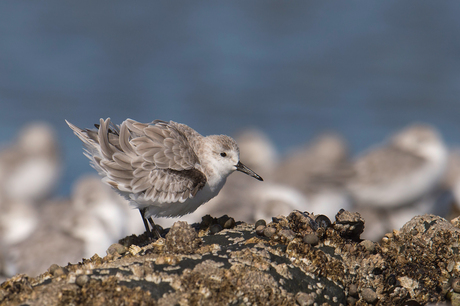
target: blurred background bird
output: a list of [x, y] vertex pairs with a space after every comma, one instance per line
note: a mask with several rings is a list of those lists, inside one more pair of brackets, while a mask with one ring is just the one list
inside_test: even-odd
[[438, 202], [440, 198], [441, 183], [446, 171], [448, 159], [448, 151], [441, 136], [434, 127], [428, 125], [414, 124], [397, 133], [386, 143], [369, 150], [357, 158], [353, 164], [353, 175], [348, 179], [347, 186], [353, 199], [356, 210], [361, 212], [368, 225], [368, 231], [364, 234], [367, 238], [375, 240], [387, 232], [401, 227], [415, 215], [429, 213], [442, 213], [442, 207]]

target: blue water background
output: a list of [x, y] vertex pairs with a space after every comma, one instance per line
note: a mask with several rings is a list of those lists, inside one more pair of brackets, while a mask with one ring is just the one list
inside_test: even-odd
[[81, 143], [66, 125], [64, 118], [81, 127], [91, 127], [101, 117], [111, 117], [117, 124], [129, 117], [146, 123], [155, 119], [172, 120], [188, 124], [203, 134], [234, 134], [243, 127], [258, 127], [270, 136], [281, 153], [307, 142], [322, 131], [338, 131], [349, 141], [352, 152], [356, 154], [385, 138], [391, 133], [414, 121], [431, 123], [439, 129], [450, 146], [460, 144], [460, 1], [256, 1], [0, 1], [0, 144], [11, 142], [21, 127], [31, 121], [45, 120], [57, 129], [63, 157], [64, 171], [57, 194], [67, 195], [74, 180], [84, 173], [93, 172], [82, 152]]

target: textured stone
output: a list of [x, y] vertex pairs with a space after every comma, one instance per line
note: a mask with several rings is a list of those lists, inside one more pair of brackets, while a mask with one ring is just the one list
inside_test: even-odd
[[376, 293], [373, 289], [369, 288], [364, 288], [361, 294], [362, 294], [363, 299], [368, 303], [373, 304], [377, 302], [378, 298], [377, 294]]
[[201, 241], [196, 232], [187, 222], [179, 221], [175, 222], [168, 233], [165, 238], [165, 244], [167, 252], [185, 254], [191, 253], [197, 248]]
[[262, 225], [265, 227], [266, 225], [266, 221], [262, 219], [258, 220], [255, 222], [255, 228], [256, 228]]
[[115, 243], [110, 246], [107, 251], [107, 254], [113, 254], [117, 253], [121, 255], [122, 255], [128, 251], [128, 249], [124, 246], [118, 243]]
[[336, 221], [334, 227], [340, 234], [343, 237], [358, 240], [360, 235], [364, 230], [364, 220], [358, 212], [353, 213], [344, 210], [340, 210], [335, 217]]
[[319, 240], [318, 236], [316, 234], [312, 233], [311, 234], [307, 234], [303, 237], [303, 241], [308, 244], [313, 245], [313, 246], [318, 244]]
[[[414, 217], [399, 231], [394, 231], [379, 243], [357, 240], [356, 226], [363, 221], [356, 213], [340, 212], [339, 221], [328, 227], [317, 226], [312, 215], [296, 211], [287, 217], [279, 216], [265, 227], [263, 236], [257, 235], [252, 224], [238, 223], [232, 230], [225, 230], [216, 235], [210, 235], [207, 227], [200, 230], [200, 239], [193, 227], [184, 222], [178, 222], [169, 231], [165, 238], [154, 240], [147, 235], [125, 237], [119, 242], [131, 251], [118, 256], [108, 255], [103, 258], [96, 256], [62, 267], [54, 265], [46, 272], [34, 278], [19, 274], [0, 285], [0, 305], [83, 305], [87, 304], [98, 305], [173, 305], [177, 304], [236, 305], [243, 304], [278, 305], [421, 305], [447, 303], [459, 306], [458, 277], [460, 270], [456, 263], [460, 262], [459, 246], [460, 230], [445, 219], [431, 215]], [[320, 243], [314, 245], [305, 242], [303, 237], [316, 235]], [[218, 224], [215, 218], [209, 217], [210, 224]]]

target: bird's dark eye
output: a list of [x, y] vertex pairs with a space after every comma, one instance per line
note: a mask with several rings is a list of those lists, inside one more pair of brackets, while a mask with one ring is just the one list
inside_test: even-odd
[[223, 152], [219, 154], [223, 157], [226, 157], [228, 155], [224, 152]]

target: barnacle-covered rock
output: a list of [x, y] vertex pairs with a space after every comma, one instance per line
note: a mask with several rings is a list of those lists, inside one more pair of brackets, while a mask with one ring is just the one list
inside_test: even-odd
[[339, 232], [342, 237], [357, 240], [359, 240], [359, 237], [364, 230], [364, 220], [358, 212], [353, 213], [342, 209], [337, 213], [334, 228]]
[[[460, 230], [445, 219], [432, 215], [416, 216], [402, 228], [387, 234], [381, 242], [361, 241], [359, 236], [365, 226], [359, 214], [340, 210], [333, 225], [311, 213], [295, 211], [288, 216], [277, 216], [268, 224], [259, 221], [257, 234], [254, 225], [237, 222], [233, 228], [222, 228], [218, 221], [225, 223], [232, 218], [204, 217], [202, 223], [191, 226], [184, 222], [176, 223], [164, 238], [153, 241], [148, 235], [132, 236], [120, 240], [120, 245], [114, 245], [105, 257], [94, 256], [90, 259], [63, 267], [53, 265], [48, 271], [35, 278], [19, 275], [8, 280], [0, 286], [0, 305], [30, 304], [69, 305], [104, 305], [109, 302], [113, 305], [172, 305], [176, 304], [233, 305], [296, 305], [424, 305], [428, 303], [449, 302], [456, 304], [459, 299], [460, 259], [459, 250]], [[210, 235], [209, 228], [218, 225], [222, 229]]]
[[198, 246], [201, 242], [201, 240], [198, 236], [196, 232], [187, 222], [179, 221], [174, 223], [170, 230], [165, 237], [165, 242], [166, 250], [171, 253], [188, 254], [193, 252]]

